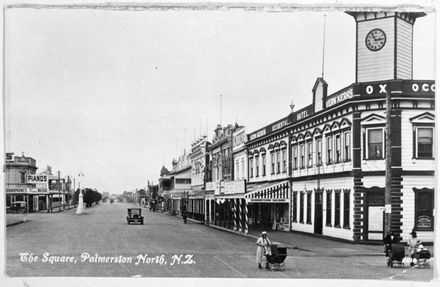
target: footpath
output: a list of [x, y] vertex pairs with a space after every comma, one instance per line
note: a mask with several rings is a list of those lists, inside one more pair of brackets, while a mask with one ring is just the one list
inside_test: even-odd
[[[289, 249], [291, 249], [296, 253], [306, 257], [314, 257], [318, 256], [323, 257], [339, 257], [362, 256], [381, 256], [385, 257], [383, 250], [383, 245], [379, 243], [373, 244], [356, 243], [319, 236], [311, 234], [307, 234], [293, 231], [288, 232], [271, 230], [265, 230], [273, 244], [284, 245]], [[255, 241], [260, 237], [262, 230], [250, 230], [248, 234], [212, 225], [209, 226], [209, 227], [254, 239]], [[425, 246], [430, 251], [432, 258], [434, 255], [433, 246]], [[201, 224], [201, 222], [188, 219], [190, 221]], [[407, 247], [405, 247], [405, 253], [407, 253]]]

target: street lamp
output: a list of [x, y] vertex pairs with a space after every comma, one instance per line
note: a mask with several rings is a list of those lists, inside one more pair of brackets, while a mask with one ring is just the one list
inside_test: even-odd
[[84, 204], [83, 200], [83, 196], [80, 185], [80, 181], [81, 177], [84, 177], [84, 175], [85, 174], [82, 173], [78, 174], [79, 180], [78, 179], [79, 193], [79, 197], [78, 206], [76, 212], [77, 215], [83, 214], [84, 213], [84, 209], [83, 204]]

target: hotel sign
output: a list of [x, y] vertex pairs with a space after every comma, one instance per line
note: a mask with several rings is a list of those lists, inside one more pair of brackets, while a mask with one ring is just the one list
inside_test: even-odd
[[310, 105], [296, 112], [294, 116], [294, 120], [297, 121], [303, 120], [303, 119], [312, 115], [313, 113], [313, 105]]

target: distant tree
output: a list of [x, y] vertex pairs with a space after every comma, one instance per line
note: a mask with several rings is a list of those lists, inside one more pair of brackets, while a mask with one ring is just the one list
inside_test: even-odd
[[91, 207], [93, 203], [98, 204], [102, 197], [101, 193], [100, 193], [96, 190], [89, 188], [85, 188], [84, 192], [84, 196], [83, 199], [86, 204], [86, 207]]

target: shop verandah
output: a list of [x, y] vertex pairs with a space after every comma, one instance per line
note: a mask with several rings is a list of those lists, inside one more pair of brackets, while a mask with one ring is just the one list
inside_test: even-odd
[[254, 188], [251, 192], [239, 194], [223, 195], [216, 195], [205, 201], [206, 207], [206, 222], [209, 224], [236, 231], [247, 233], [251, 230], [256, 229], [260, 229], [290, 231], [290, 218], [289, 213], [290, 207], [289, 184], [287, 180], [282, 182], [261, 184], [251, 186]]

